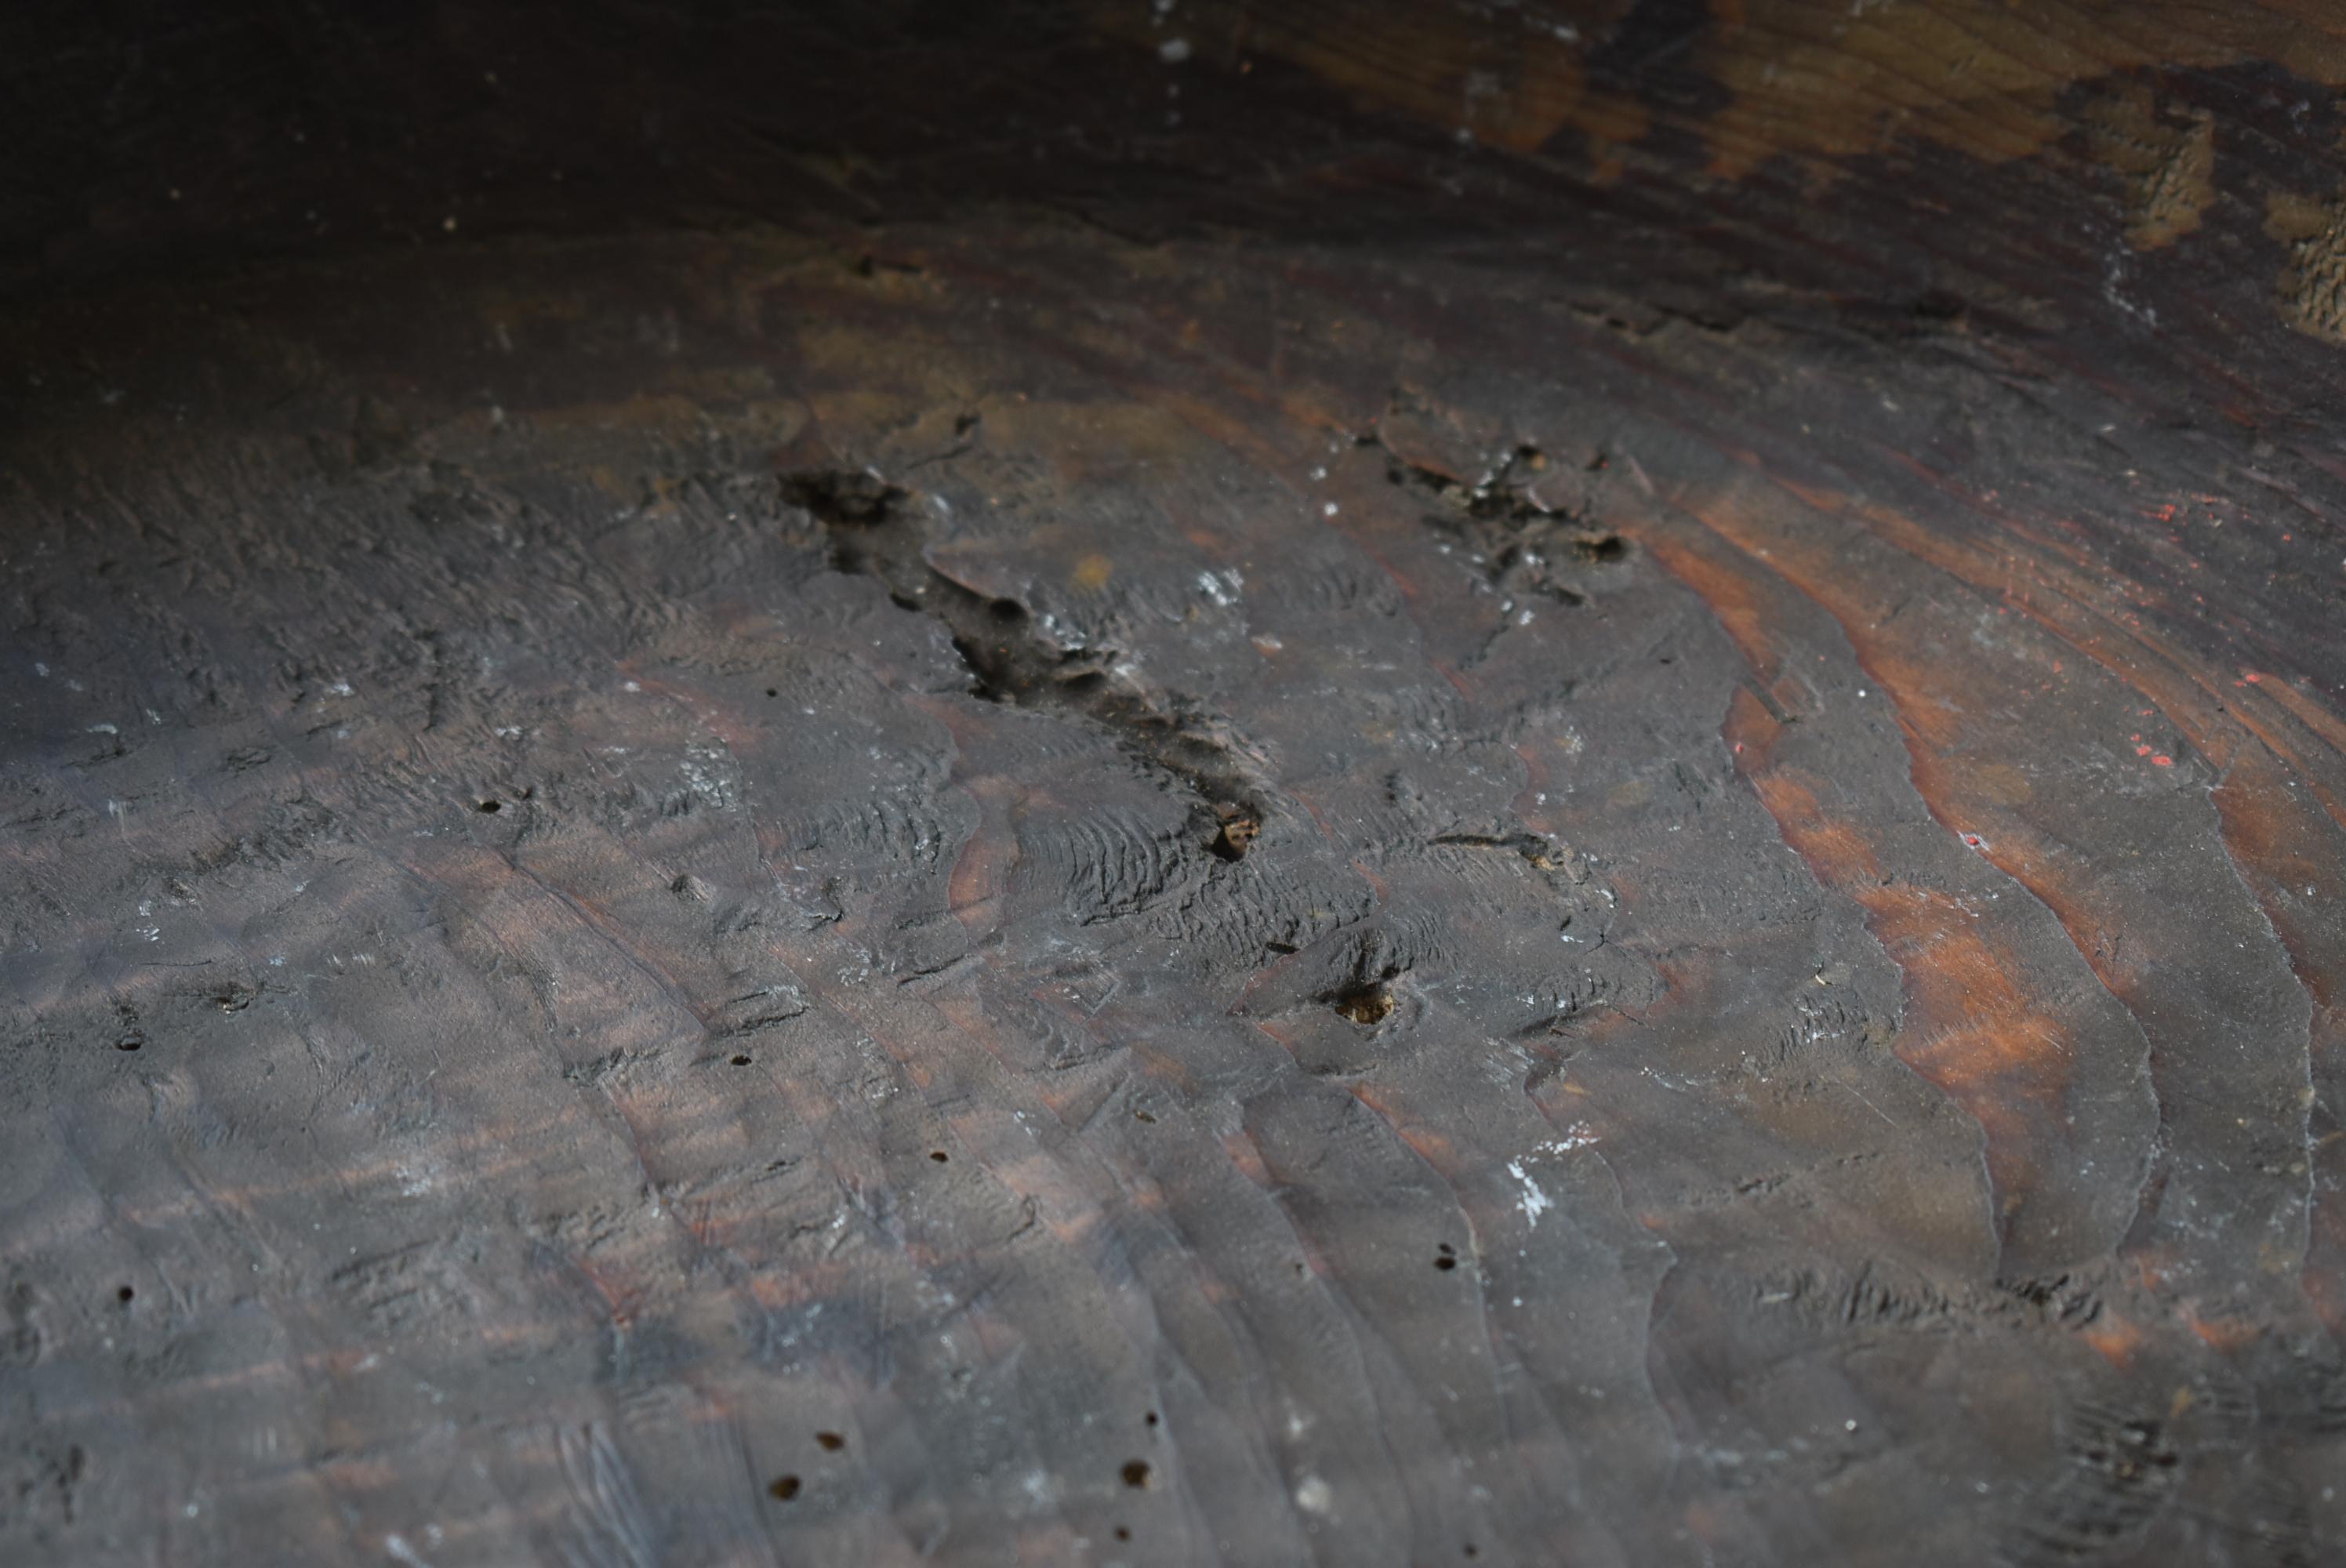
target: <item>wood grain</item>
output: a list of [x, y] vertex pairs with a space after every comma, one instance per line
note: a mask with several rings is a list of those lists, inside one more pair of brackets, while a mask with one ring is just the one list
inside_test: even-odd
[[2336, 26], [2320, 8], [1875, 6], [1265, 7], [1182, 3], [952, 18], [913, 5], [656, 16], [440, 5], [406, 19], [228, 11], [174, 27], [17, 20], [21, 163], [0, 195], [1, 651], [0, 1561], [173, 1563], [2320, 1563], [2346, 1543], [2346, 484], [2321, 249], [2337, 191]]

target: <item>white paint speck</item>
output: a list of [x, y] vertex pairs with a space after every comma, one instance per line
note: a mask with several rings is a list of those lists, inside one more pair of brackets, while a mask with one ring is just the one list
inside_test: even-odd
[[1531, 1176], [1521, 1161], [1511, 1161], [1507, 1167], [1510, 1174], [1522, 1185], [1523, 1192], [1518, 1206], [1525, 1215], [1529, 1227], [1535, 1229], [1541, 1214], [1554, 1207], [1553, 1202]]

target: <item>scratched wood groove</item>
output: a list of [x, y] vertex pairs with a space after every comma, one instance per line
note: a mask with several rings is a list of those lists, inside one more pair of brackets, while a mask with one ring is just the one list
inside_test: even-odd
[[[2322, 1563], [2346, 1551], [2346, 626], [2337, 22], [2320, 6], [1920, 7], [1242, 5], [1034, 5], [992, 36], [910, 5], [656, 18], [426, 7], [423, 21], [191, 25], [149, 76], [19, 18], [22, 141], [56, 165], [0, 188], [0, 1562], [488, 1563]], [[67, 133], [163, 162], [169, 125], [238, 150], [157, 200]], [[756, 61], [804, 46], [788, 103]], [[247, 135], [280, 110], [334, 146]], [[282, 87], [342, 61], [337, 104]], [[521, 193], [559, 154], [586, 188]]]

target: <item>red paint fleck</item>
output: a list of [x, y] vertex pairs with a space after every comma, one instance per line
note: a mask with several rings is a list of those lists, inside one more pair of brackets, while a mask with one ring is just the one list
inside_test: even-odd
[[2253, 671], [2245, 673], [2244, 679], [2250, 684], [2260, 682], [2262, 678], [2261, 673]]
[[2169, 756], [2163, 754], [2158, 754], [2152, 758], [2153, 765], [2164, 768], [2173, 766], [2173, 759]]
[[2136, 751], [2137, 756], [2147, 756], [2151, 754], [2151, 748], [2147, 745], [2137, 745]]
[[1984, 838], [1975, 833], [1964, 832], [1961, 836], [1964, 842], [1968, 846], [1976, 850], [1984, 850], [1987, 845]]

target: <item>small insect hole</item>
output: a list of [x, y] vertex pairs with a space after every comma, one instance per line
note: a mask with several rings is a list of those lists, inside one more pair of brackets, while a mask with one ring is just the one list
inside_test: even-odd
[[1354, 1023], [1364, 1026], [1374, 1025], [1391, 1015], [1395, 1006], [1393, 995], [1384, 984], [1372, 983], [1354, 983], [1341, 989], [1327, 999], [1332, 1010]]
[[1260, 832], [1260, 822], [1250, 815], [1239, 813], [1230, 816], [1222, 821], [1215, 838], [1209, 846], [1209, 851], [1223, 861], [1233, 862], [1241, 860]]

